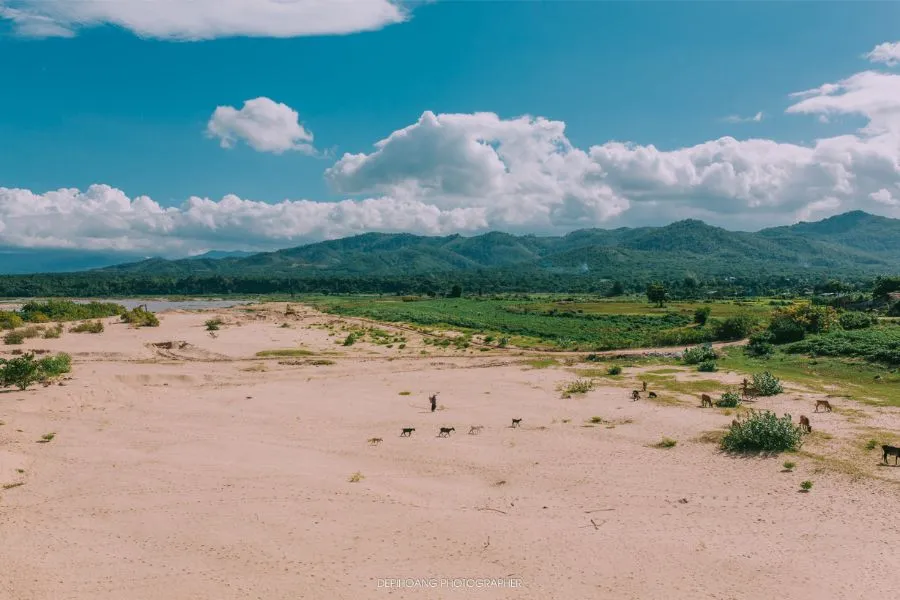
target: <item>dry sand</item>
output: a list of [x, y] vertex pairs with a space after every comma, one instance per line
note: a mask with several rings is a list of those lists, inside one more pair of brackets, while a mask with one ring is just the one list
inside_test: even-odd
[[[19, 600], [187, 599], [530, 598], [538, 599], [635, 598], [892, 598], [900, 587], [899, 468], [879, 467], [880, 451], [863, 455], [862, 478], [834, 471], [827, 463], [800, 455], [794, 473], [783, 473], [780, 458], [732, 458], [697, 436], [724, 427], [733, 417], [691, 404], [672, 404], [673, 394], [661, 392], [663, 402], [630, 402], [627, 389], [613, 383], [572, 399], [561, 399], [557, 386], [576, 377], [564, 368], [530, 369], [513, 353], [438, 351], [410, 332], [404, 350], [362, 342], [344, 348], [341, 321], [305, 309], [288, 319], [271, 310], [163, 314], [160, 328], [135, 330], [109, 320], [102, 335], [65, 333], [59, 340], [29, 340], [26, 347], [70, 352], [75, 360], [72, 378], [63, 385], [0, 393], [0, 485], [24, 484], [0, 491], [0, 598]], [[811, 394], [798, 401], [796, 391], [766, 401], [766, 407], [811, 415], [818, 437], [813, 446], [825, 449], [857, 444], [857, 429], [869, 425], [897, 430], [897, 412], [865, 406], [822, 415], [809, 414]], [[300, 345], [318, 356], [257, 360], [256, 351]], [[217, 313], [228, 323], [212, 338], [202, 324]], [[663, 435], [679, 441], [673, 449], [652, 447]], [[438, 391], [441, 409], [431, 414], [426, 396]], [[420, 587], [390, 589], [387, 579], [407, 580]], [[448, 438], [436, 437], [440, 425], [457, 428]], [[815, 481], [811, 493], [798, 493], [801, 480]], [[625, 385], [632, 386], [637, 370], [626, 369]], [[51, 443], [35, 443], [49, 431], [57, 434]], [[466, 435], [470, 425], [484, 425], [480, 435]], [[399, 437], [401, 427], [417, 428], [410, 438]], [[591, 416], [602, 416], [604, 423], [586, 428]], [[521, 428], [510, 428], [513, 417], [523, 419]]]

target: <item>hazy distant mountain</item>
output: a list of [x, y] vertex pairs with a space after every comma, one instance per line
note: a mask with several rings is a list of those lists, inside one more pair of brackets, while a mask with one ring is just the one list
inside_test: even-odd
[[[110, 251], [88, 251], [72, 249], [11, 248], [0, 247], [0, 274], [57, 273], [78, 272], [146, 260], [151, 260], [144, 254]], [[238, 251], [211, 251], [193, 258], [219, 259], [229, 257], [249, 257], [254, 253]]]
[[767, 229], [754, 233], [730, 231], [690, 219], [659, 227], [579, 230], [561, 237], [519, 236], [496, 232], [470, 237], [455, 235], [443, 237], [373, 233], [265, 253], [225, 256], [221, 253], [181, 260], [152, 259], [103, 268], [104, 273], [183, 276], [207, 276], [304, 277], [314, 275], [354, 275], [377, 276], [422, 275], [467, 270], [590, 272], [612, 277], [635, 273], [670, 278], [686, 271], [701, 275], [793, 274], [797, 273], [831, 275], [895, 272], [900, 264], [900, 221], [855, 211], [816, 222]]

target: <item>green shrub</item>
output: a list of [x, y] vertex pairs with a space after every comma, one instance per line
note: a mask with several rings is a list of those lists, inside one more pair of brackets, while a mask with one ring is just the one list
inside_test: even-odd
[[4, 335], [3, 339], [5, 344], [10, 345], [24, 344], [25, 336], [21, 330], [13, 330], [15, 331], [10, 331]]
[[716, 362], [713, 360], [702, 361], [698, 366], [698, 371], [703, 372], [716, 372], [718, 369]]
[[773, 334], [775, 343], [780, 344], [794, 342], [801, 340], [808, 334], [816, 334], [828, 332], [837, 323], [838, 319], [835, 309], [829, 306], [820, 306], [804, 303], [776, 309], [773, 313], [769, 325], [769, 331]]
[[760, 396], [771, 396], [779, 394], [783, 392], [783, 387], [779, 379], [767, 371], [753, 375], [753, 385]]
[[86, 321], [75, 326], [70, 329], [70, 333], [93, 333], [95, 334], [104, 332], [104, 326], [103, 322], [98, 320], [99, 321]]
[[716, 339], [721, 340], [737, 340], [745, 338], [750, 334], [757, 323], [755, 319], [750, 315], [746, 314], [739, 314], [725, 319], [717, 323], [715, 330]]
[[220, 327], [224, 322], [219, 318], [216, 318], [205, 321], [205, 326], [207, 331], [216, 331], [220, 329]]
[[784, 348], [786, 352], [812, 354], [819, 356], [837, 356], [858, 357], [872, 362], [883, 363], [890, 365], [900, 365], [900, 327], [875, 327], [859, 330], [849, 331], [835, 330], [823, 335], [813, 336], [805, 340], [791, 344]]
[[342, 346], [351, 346], [356, 342], [358, 338], [357, 334], [351, 333], [344, 339]]
[[159, 321], [155, 314], [149, 311], [144, 306], [139, 306], [122, 314], [121, 320], [136, 327], [155, 327], [159, 326]]
[[865, 313], [853, 311], [849, 311], [841, 314], [839, 318], [839, 323], [842, 329], [847, 330], [853, 330], [869, 328], [878, 320], [872, 316]]
[[655, 444], [655, 447], [660, 448], [671, 448], [677, 446], [677, 441], [673, 439], [667, 437], [663, 437], [659, 443]]
[[722, 408], [736, 408], [742, 404], [742, 399], [739, 393], [729, 391], [722, 394], [720, 399], [714, 403], [716, 406]]
[[872, 450], [876, 448], [878, 444], [877, 440], [871, 439], [866, 443], [866, 446], [865, 446], [867, 450]]
[[43, 337], [46, 339], [53, 339], [60, 338], [63, 331], [63, 327], [62, 324], [57, 324], [57, 325], [48, 329], [44, 331]]
[[711, 308], [707, 306], [696, 308], [694, 315], [694, 323], [701, 325], [705, 325], [709, 317], [711, 312]]
[[743, 349], [746, 355], [756, 358], [766, 358], [772, 355], [775, 349], [773, 344], [774, 336], [770, 331], [763, 331], [751, 334], [748, 345]]
[[803, 435], [799, 427], [794, 424], [790, 415], [786, 414], [782, 417], [778, 417], [771, 411], [755, 412], [731, 425], [728, 431], [721, 441], [723, 449], [730, 452], [781, 452], [798, 450], [802, 444]]
[[794, 462], [789, 461], [785, 461], [783, 464], [784, 469], [788, 471], [792, 471], [795, 467], [796, 466]]
[[59, 353], [57, 355], [46, 357], [38, 361], [38, 363], [41, 373], [44, 377], [56, 377], [71, 371], [71, 356], [65, 353]]
[[24, 304], [20, 312], [23, 319], [30, 322], [63, 321], [94, 319], [120, 315], [126, 312], [125, 307], [114, 303], [93, 302], [85, 303], [78, 303], [68, 300], [53, 299], [45, 302], [32, 301]]
[[607, 370], [607, 374], [613, 376], [618, 375], [622, 373], [622, 367], [617, 365], [612, 365], [614, 366], [610, 366]]
[[24, 320], [16, 313], [9, 311], [0, 311], [0, 328], [5, 329], [3, 330], [14, 329], [20, 327], [24, 324]]
[[801, 488], [804, 492], [808, 492], [813, 486], [813, 482], [809, 480], [805, 480], [800, 484]]
[[682, 361], [686, 364], [699, 364], [708, 361], [714, 361], [717, 357], [717, 356], [710, 343], [699, 346], [685, 349], [682, 355]]

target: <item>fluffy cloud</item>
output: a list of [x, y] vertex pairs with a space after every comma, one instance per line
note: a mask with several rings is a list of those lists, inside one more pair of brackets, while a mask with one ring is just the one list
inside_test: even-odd
[[268, 98], [262, 97], [246, 101], [240, 110], [227, 106], [217, 107], [207, 125], [207, 136], [219, 138], [222, 148], [232, 148], [238, 140], [242, 140], [254, 149], [261, 152], [270, 152], [278, 154], [291, 150], [295, 150], [310, 154], [315, 153], [312, 145], [313, 135], [300, 124], [298, 113], [285, 104], [276, 102]]
[[108, 24], [125, 28], [142, 37], [162, 39], [201, 40], [232, 36], [291, 37], [314, 35], [342, 34], [379, 29], [405, 20], [408, 14], [397, 2], [389, 0], [0, 0], [0, 18], [11, 20], [20, 34], [35, 37], [72, 36], [79, 28]]
[[371, 230], [392, 231], [415, 231], [433, 235], [461, 231], [477, 231], [485, 228], [484, 212], [476, 208], [441, 209], [421, 202], [384, 198], [329, 203], [304, 200], [270, 203], [246, 200], [230, 195], [218, 201], [192, 196], [180, 206], [164, 208], [148, 197], [129, 198], [120, 190], [104, 185], [93, 185], [83, 192], [76, 189], [65, 189], [39, 194], [20, 189], [0, 188], [0, 244], [10, 246], [145, 251], [149, 254], [182, 255], [212, 249], [268, 250], [315, 240], [338, 238]]
[[[96, 185], [83, 192], [65, 189], [40, 195], [24, 190], [0, 188], [0, 244], [134, 250], [175, 254], [214, 249], [269, 249], [372, 231], [405, 231], [430, 235], [501, 230], [516, 232], [561, 233], [583, 227], [656, 224], [690, 217], [731, 228], [749, 229], [819, 218], [857, 208], [900, 218], [900, 75], [866, 70], [839, 81], [794, 94], [786, 113], [821, 118], [852, 116], [864, 125], [856, 131], [803, 144], [725, 137], [687, 147], [668, 149], [612, 141], [583, 149], [575, 147], [566, 136], [564, 122], [529, 116], [507, 119], [492, 113], [458, 114], [423, 113], [416, 122], [379, 140], [369, 152], [344, 154], [324, 175], [334, 189], [353, 198], [335, 203], [302, 200], [268, 203], [227, 196], [219, 201], [192, 197], [179, 206], [166, 208], [147, 197], [128, 198], [121, 190]], [[261, 151], [307, 150], [312, 139], [291, 109], [263, 98], [247, 102], [242, 109], [219, 107], [210, 122], [210, 131], [228, 146], [242, 140]]]
[[894, 66], [900, 63], [900, 42], [887, 42], [878, 45], [871, 51], [864, 56], [871, 61], [878, 63], [883, 63], [889, 66]]

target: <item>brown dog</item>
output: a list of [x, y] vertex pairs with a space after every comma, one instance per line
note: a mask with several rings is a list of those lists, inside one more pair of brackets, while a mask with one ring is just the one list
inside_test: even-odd
[[801, 430], [808, 432], [806, 433], [811, 433], [811, 426], [808, 417], [801, 415], [799, 419], [800, 426]]
[[713, 407], [713, 402], [711, 397], [707, 394], [701, 394], [701, 407]]
[[825, 400], [816, 400], [815, 412], [819, 412], [819, 407], [822, 406], [826, 412], [832, 412], [832, 407], [829, 401]]

